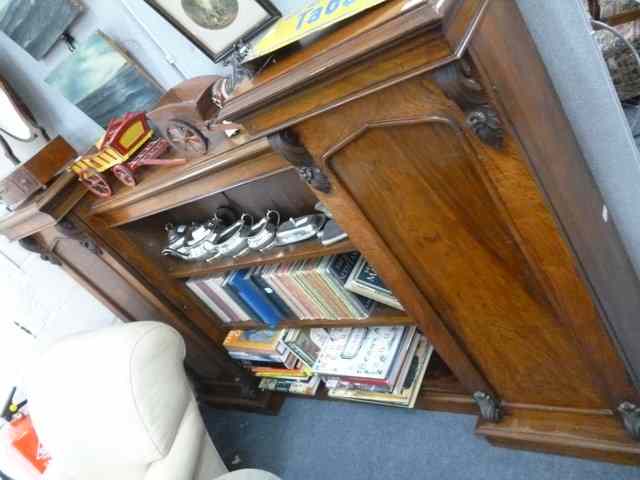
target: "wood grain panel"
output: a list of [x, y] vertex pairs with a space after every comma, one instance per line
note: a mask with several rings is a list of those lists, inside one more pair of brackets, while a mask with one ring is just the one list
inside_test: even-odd
[[[530, 239], [532, 256], [545, 272], [557, 301], [563, 304], [563, 315], [572, 325], [576, 341], [589, 361], [593, 377], [606, 386], [613, 407], [626, 400], [638, 399], [620, 358], [626, 358], [629, 370], [638, 386], [640, 378], [633, 366], [640, 358], [637, 318], [640, 310], [640, 283], [618, 234], [614, 218], [604, 223], [601, 216], [603, 200], [586, 163], [560, 101], [515, 2], [491, 2], [469, 45], [470, 52], [483, 77], [483, 81], [521, 148], [517, 153], [531, 173], [532, 178], [506, 157], [502, 159], [490, 158], [491, 174], [506, 203], [513, 206], [513, 214], [522, 233]], [[552, 229], [544, 209], [554, 215], [558, 227]], [[540, 205], [540, 194], [548, 201], [548, 210]], [[587, 304], [584, 291], [586, 286], [593, 299]], [[622, 355], [618, 354], [611, 339], [616, 342]], [[539, 183], [536, 189], [531, 184], [534, 178]], [[592, 311], [595, 302], [599, 319]], [[607, 323], [611, 337], [604, 329]], [[577, 268], [583, 279], [574, 273]]]
[[[440, 117], [429, 117], [419, 120], [384, 122], [370, 127], [354, 135], [330, 155], [330, 165], [388, 245], [458, 336], [504, 399], [524, 399], [528, 402], [548, 405], [594, 407], [602, 405], [601, 396], [593, 387], [585, 367], [555, 315], [492, 196], [475, 165], [478, 159], [454, 121]], [[565, 370], [556, 368], [561, 364], [575, 374], [567, 377]]]

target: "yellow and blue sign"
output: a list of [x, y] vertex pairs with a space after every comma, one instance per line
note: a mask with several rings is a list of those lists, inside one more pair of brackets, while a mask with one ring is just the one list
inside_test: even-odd
[[325, 28], [354, 15], [373, 6], [384, 2], [386, 0], [317, 0], [307, 4], [304, 8], [293, 14], [282, 18], [259, 40], [253, 48], [247, 60], [251, 60], [273, 52], [302, 38]]

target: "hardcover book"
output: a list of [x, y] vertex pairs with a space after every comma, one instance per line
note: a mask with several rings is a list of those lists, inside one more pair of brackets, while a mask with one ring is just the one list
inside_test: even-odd
[[327, 376], [339, 376], [349, 380], [365, 379], [370, 382], [387, 386], [389, 375], [407, 327], [395, 326], [393, 327], [370, 327], [366, 329], [366, 333], [354, 346], [351, 335], [353, 330], [357, 331], [359, 329], [343, 328], [331, 329], [331, 340], [325, 343], [318, 359], [315, 363], [313, 369], [314, 373]]
[[297, 319], [298, 317], [289, 307], [286, 303], [280, 296], [276, 290], [269, 285], [263, 277], [263, 273], [265, 270], [265, 265], [261, 266], [257, 266], [252, 268], [249, 273], [250, 278], [263, 292], [282, 313], [285, 318], [292, 319]]
[[220, 285], [221, 288], [229, 298], [231, 298], [234, 305], [235, 305], [247, 316], [249, 320], [258, 320], [258, 314], [247, 304], [243, 298], [241, 298], [236, 289], [229, 283], [232, 276], [235, 272], [228, 272], [223, 278]]
[[327, 272], [333, 282], [334, 290], [344, 297], [348, 299], [348, 303], [354, 312], [357, 318], [367, 318], [375, 306], [375, 301], [370, 298], [349, 292], [347, 285], [348, 280], [352, 274], [358, 262], [362, 257], [359, 252], [355, 251], [337, 255], [335, 255], [327, 266]]
[[319, 328], [307, 328], [303, 329], [289, 329], [284, 339], [284, 342], [294, 355], [295, 355], [311, 369], [318, 358], [323, 346], [329, 338], [329, 336], [325, 329]]
[[243, 351], [248, 353], [272, 355], [281, 355], [287, 350], [282, 341], [286, 334], [286, 330], [231, 330], [228, 334], [223, 343], [224, 347], [228, 350], [233, 351]]
[[248, 269], [243, 269], [231, 273], [228, 279], [228, 284], [236, 293], [256, 314], [258, 318], [264, 323], [271, 326], [276, 326], [280, 321], [284, 319], [284, 315], [271, 301], [260, 288], [251, 281]]
[[344, 287], [355, 293], [372, 299], [379, 302], [400, 310], [405, 310], [400, 303], [390, 290], [386, 286], [380, 277], [371, 265], [367, 261], [364, 256], [360, 256], [355, 266], [351, 272]]
[[419, 342], [414, 354], [407, 359], [408, 367], [407, 366], [408, 373], [403, 383], [399, 384], [393, 392], [387, 393], [346, 388], [336, 388], [330, 389], [328, 393], [329, 397], [353, 401], [408, 408], [414, 408], [429, 362], [433, 352], [433, 346], [423, 337], [419, 335]]
[[235, 316], [241, 321], [250, 321], [252, 318], [250, 313], [232, 297], [227, 293], [223, 287], [224, 282], [226, 278], [226, 274], [219, 274], [208, 277], [205, 282], [214, 292], [217, 295], [221, 302], [228, 306]]
[[307, 380], [286, 380], [274, 378], [263, 378], [258, 387], [263, 390], [311, 396], [315, 395], [320, 384], [320, 378], [317, 376], [313, 376]]
[[212, 289], [208, 286], [204, 280], [199, 280], [191, 279], [186, 282], [187, 287], [211, 310], [225, 323], [237, 322], [241, 321], [239, 317], [235, 315], [228, 303], [221, 301]]
[[268, 266], [263, 274], [263, 278], [267, 283], [283, 300], [299, 319], [307, 319], [306, 312], [300, 303], [296, 300], [280, 277], [279, 273], [284, 264]]

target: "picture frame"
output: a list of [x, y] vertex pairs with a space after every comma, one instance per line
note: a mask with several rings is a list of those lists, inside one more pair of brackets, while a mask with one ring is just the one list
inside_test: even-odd
[[277, 21], [283, 14], [268, 0], [145, 0], [143, 1], [159, 14], [217, 64], [229, 56], [238, 42], [247, 42]]

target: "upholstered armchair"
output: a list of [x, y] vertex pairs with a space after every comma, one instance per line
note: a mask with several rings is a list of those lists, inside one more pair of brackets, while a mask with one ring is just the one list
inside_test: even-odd
[[183, 366], [185, 344], [178, 332], [166, 325], [154, 322], [138, 322], [67, 337], [46, 351], [35, 366], [29, 380], [30, 409], [35, 428], [53, 459], [46, 476], [56, 480], [215, 480], [278, 480], [275, 476], [254, 469], [229, 473], [207, 433]]

